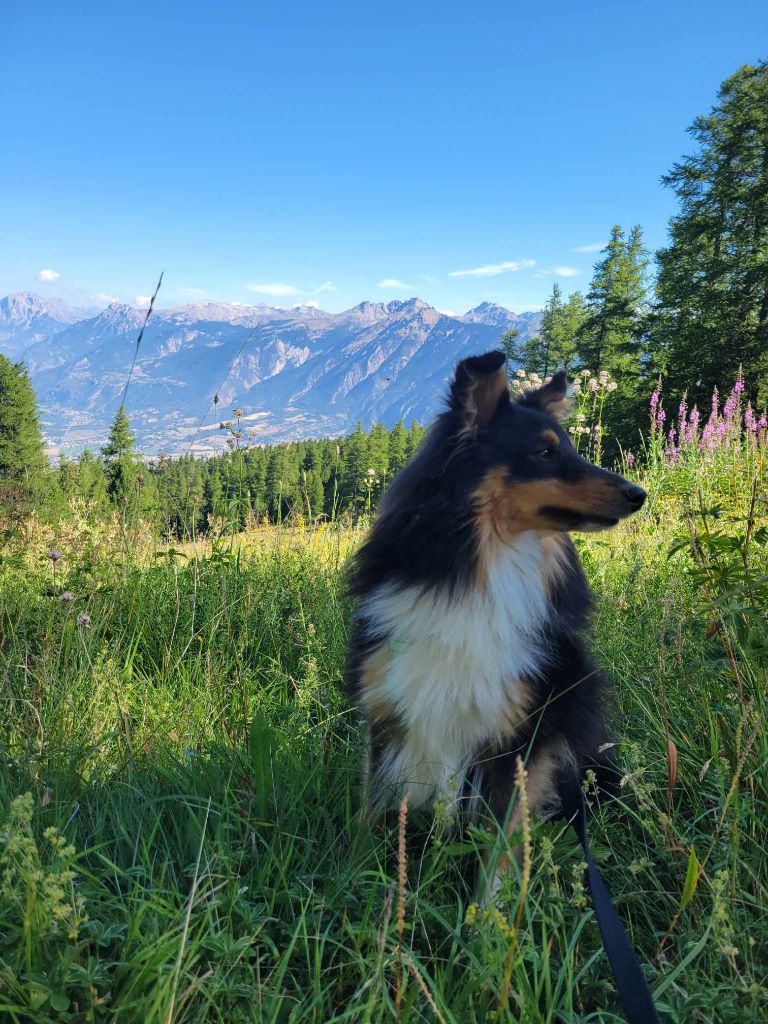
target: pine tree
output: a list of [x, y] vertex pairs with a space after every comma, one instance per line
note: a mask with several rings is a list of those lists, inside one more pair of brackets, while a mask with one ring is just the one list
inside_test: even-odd
[[389, 444], [389, 458], [390, 474], [393, 475], [403, 466], [406, 460], [407, 440], [407, 433], [402, 420], [399, 420], [392, 429], [390, 433]]
[[139, 474], [139, 465], [134, 453], [135, 439], [125, 407], [121, 404], [112, 423], [107, 443], [102, 449], [107, 479], [107, 493], [114, 506], [129, 507], [134, 511], [138, 508], [137, 496], [137, 478]]
[[618, 387], [606, 409], [605, 421], [609, 435], [605, 449], [609, 458], [617, 456], [619, 445], [626, 447], [637, 443], [639, 432], [644, 428], [643, 405], [645, 400], [648, 354], [646, 333], [648, 314], [648, 260], [643, 244], [641, 227], [635, 226], [627, 238], [617, 224], [613, 229], [603, 257], [596, 265], [586, 304], [585, 316], [577, 333], [578, 364], [595, 374], [607, 370]]
[[561, 287], [555, 283], [550, 297], [545, 305], [538, 334], [522, 343], [519, 348], [520, 366], [528, 372], [536, 373], [545, 378], [559, 369], [571, 370], [575, 364], [577, 349], [577, 335], [585, 319], [584, 300], [579, 292], [573, 293], [567, 301], [563, 301]]
[[20, 485], [30, 492], [39, 494], [45, 483], [47, 464], [38, 418], [36, 398], [25, 368], [21, 363], [13, 363], [0, 354], [0, 481], [10, 484]]
[[510, 328], [500, 336], [500, 346], [507, 358], [507, 373], [511, 377], [515, 369], [522, 365], [522, 348], [519, 340], [521, 332], [515, 328]]
[[768, 397], [768, 61], [753, 66], [745, 65], [719, 87], [718, 103], [707, 116], [697, 117], [689, 131], [699, 148], [694, 155], [684, 157], [662, 181], [677, 193], [681, 209], [670, 221], [670, 245], [657, 253], [659, 269], [653, 334], [660, 346], [673, 392], [689, 391], [689, 400], [704, 400], [715, 387], [729, 386], [742, 366], [748, 398], [764, 403]]

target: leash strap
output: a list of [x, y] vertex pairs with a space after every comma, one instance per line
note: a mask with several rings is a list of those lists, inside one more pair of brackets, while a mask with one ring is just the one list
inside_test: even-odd
[[574, 780], [572, 803], [576, 813], [570, 816], [573, 827], [582, 845], [587, 866], [588, 881], [594, 909], [603, 943], [610, 965], [616, 988], [629, 1024], [658, 1024], [657, 1012], [642, 969], [609, 893], [593, 860], [590, 849], [587, 830], [587, 809], [584, 794], [578, 781]]

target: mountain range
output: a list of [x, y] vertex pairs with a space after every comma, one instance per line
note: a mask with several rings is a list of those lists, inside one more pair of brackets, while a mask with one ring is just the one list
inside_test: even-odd
[[243, 426], [253, 444], [344, 434], [358, 421], [392, 425], [400, 419], [427, 422], [440, 407], [450, 373], [457, 360], [498, 346], [500, 334], [514, 327], [523, 339], [537, 333], [541, 313], [515, 313], [487, 301], [463, 315], [442, 313], [418, 298], [385, 303], [365, 302], [341, 313], [329, 313], [308, 305], [285, 308], [208, 302], [153, 311], [137, 354], [135, 345], [147, 311], [114, 302], [99, 312], [73, 308], [63, 301], [26, 292], [0, 299], [0, 353], [26, 364], [39, 401], [41, 424], [51, 453], [101, 447], [122, 397], [135, 354], [136, 359], [125, 404], [142, 453], [213, 453], [224, 445], [218, 423], [232, 417], [233, 406], [243, 410]]

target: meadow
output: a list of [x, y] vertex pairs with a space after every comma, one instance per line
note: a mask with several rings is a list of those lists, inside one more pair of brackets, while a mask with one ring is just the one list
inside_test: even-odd
[[[296, 524], [230, 537], [223, 532], [197, 545], [163, 545], [139, 524], [92, 518], [76, 507], [56, 528], [31, 519], [6, 533], [0, 569], [0, 1017], [7, 1021], [264, 1022], [620, 1022], [621, 1018], [584, 880], [581, 850], [564, 822], [530, 822], [530, 862], [511, 873], [497, 907], [478, 908], [464, 882], [467, 866], [494, 837], [482, 831], [456, 835], [449, 806], [373, 833], [359, 824], [362, 730], [341, 689], [348, 616], [343, 565], [367, 524]], [[577, 540], [597, 601], [593, 650], [616, 683], [615, 730], [623, 777], [619, 804], [597, 809], [590, 826], [595, 857], [638, 950], [663, 1021], [723, 1023], [764, 1020], [768, 1011], [768, 839], [768, 736], [764, 716], [768, 682], [768, 529], [766, 424], [742, 407], [738, 385], [705, 424], [683, 407], [671, 425], [656, 394], [646, 450], [626, 457], [626, 470], [650, 492], [644, 511], [610, 532]], [[586, 390], [572, 431], [584, 445], [601, 443], [585, 426], [596, 396]]]

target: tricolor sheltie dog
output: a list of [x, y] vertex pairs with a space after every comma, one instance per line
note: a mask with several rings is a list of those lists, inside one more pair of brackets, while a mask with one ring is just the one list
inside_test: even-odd
[[589, 462], [579, 455], [559, 421], [567, 410], [565, 373], [557, 373], [545, 386], [511, 397], [503, 352], [493, 352], [458, 363], [445, 411], [439, 415], [418, 452], [394, 479], [384, 497], [370, 535], [352, 563], [351, 590], [356, 601], [348, 668], [349, 692], [368, 720], [368, 816], [375, 818], [407, 796], [411, 807], [450, 797], [471, 814], [484, 808], [514, 832], [520, 823], [509, 811], [517, 756], [526, 762], [528, 806], [540, 817], [557, 814], [564, 786], [593, 768], [603, 789], [613, 788], [614, 759], [603, 708], [604, 679], [589, 657], [584, 640], [591, 604], [590, 591], [568, 531], [603, 531], [639, 509], [647, 496], [642, 488]]

